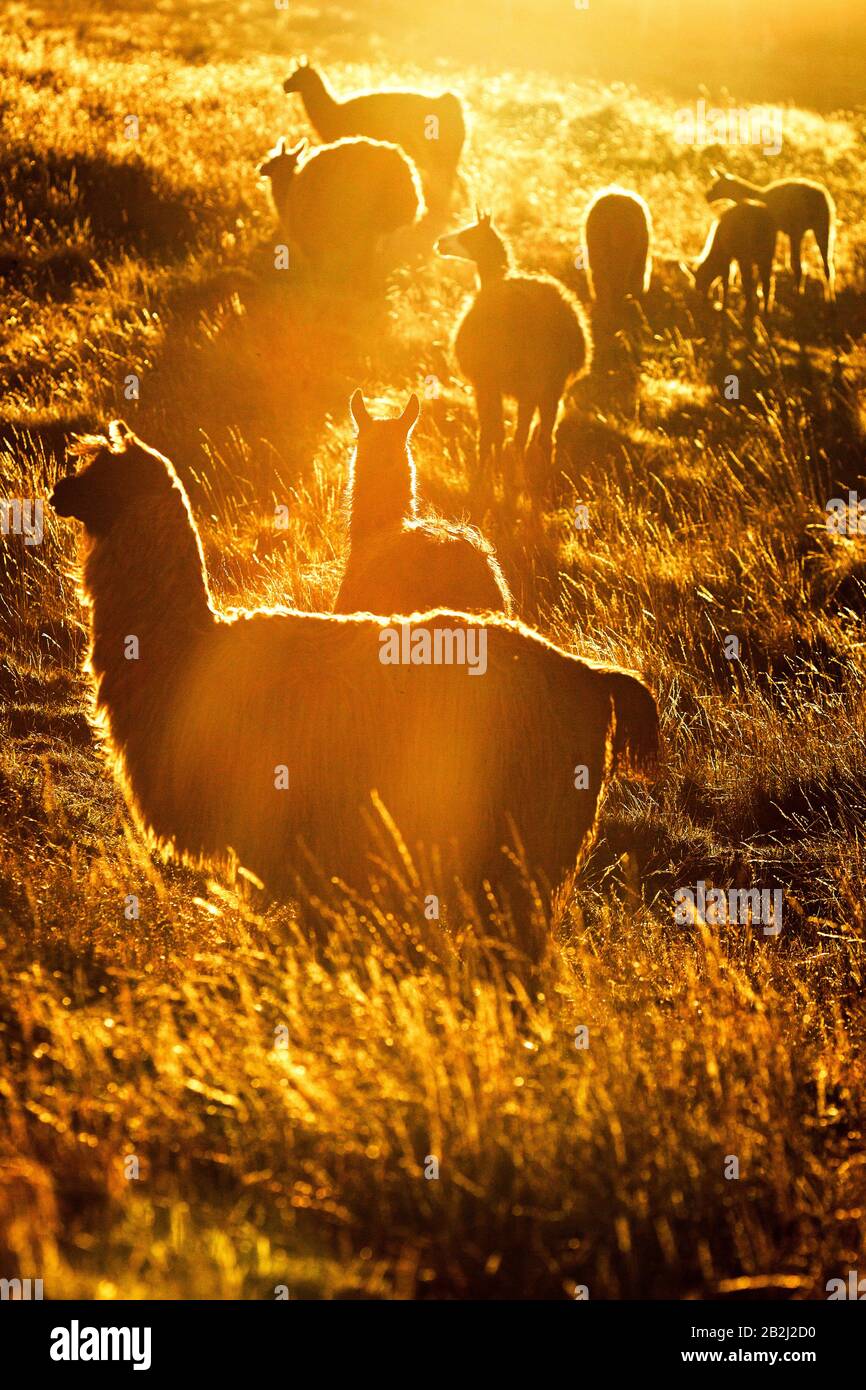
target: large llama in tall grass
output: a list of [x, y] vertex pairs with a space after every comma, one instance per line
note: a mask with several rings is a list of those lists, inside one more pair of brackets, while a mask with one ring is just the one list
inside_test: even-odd
[[138, 819], [163, 847], [193, 861], [224, 860], [231, 853], [278, 892], [291, 889], [313, 860], [326, 874], [360, 886], [371, 884], [371, 853], [380, 852], [383, 825], [396, 826], [409, 853], [428, 868], [419, 891], [447, 896], [457, 875], [471, 892], [486, 879], [500, 889], [511, 881], [503, 846], [520, 844], [538, 883], [551, 889], [570, 873], [593, 837], [602, 791], [618, 766], [650, 770], [658, 748], [655, 699], [636, 676], [571, 657], [518, 622], [492, 616], [481, 620], [441, 609], [402, 624], [396, 619], [310, 614], [281, 609], [219, 612], [211, 600], [200, 541], [185, 491], [169, 461], [140, 442], [121, 421], [112, 423], [108, 437], [84, 437], [75, 448], [82, 470], [58, 483], [51, 500], [58, 514], [84, 522], [83, 592], [91, 607], [90, 673], [115, 772]]
[[414, 462], [409, 441], [420, 414], [420, 400], [414, 393], [397, 419], [372, 419], [359, 389], [353, 394], [350, 408], [358, 435], [352, 462], [348, 493], [350, 553], [335, 605], [335, 612], [409, 613], [443, 607], [469, 612], [511, 612], [511, 593], [490, 545], [474, 527], [447, 521], [427, 509], [419, 515]]

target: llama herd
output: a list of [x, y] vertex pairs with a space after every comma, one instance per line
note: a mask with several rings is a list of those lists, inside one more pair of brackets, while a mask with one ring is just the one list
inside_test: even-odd
[[[194, 863], [238, 861], [276, 893], [292, 892], [310, 870], [364, 892], [381, 881], [384, 846], [395, 848], [419, 900], [455, 901], [455, 893], [510, 902], [525, 889], [548, 900], [574, 873], [592, 842], [605, 789], [618, 770], [652, 776], [660, 749], [656, 699], [638, 675], [578, 659], [521, 623], [493, 549], [476, 528], [440, 518], [419, 504], [410, 439], [421, 408], [414, 393], [397, 419], [373, 419], [358, 390], [349, 404], [357, 438], [350, 473], [349, 553], [333, 614], [277, 609], [220, 612], [212, 602], [199, 535], [184, 487], [170, 462], [115, 420], [105, 436], [83, 436], [72, 448], [78, 471], [58, 482], [51, 499], [58, 514], [83, 523], [83, 595], [92, 612], [88, 670], [114, 770], [139, 822], [162, 849]], [[388, 237], [419, 224], [431, 208], [447, 215], [467, 129], [462, 104], [452, 93], [374, 92], [338, 101], [322, 75], [303, 61], [283, 84], [286, 94], [299, 94], [321, 147], [280, 140], [262, 165], [283, 231], [299, 260], [327, 281], [363, 273]], [[477, 213], [474, 223], [439, 237], [436, 252], [474, 262], [479, 286], [454, 333], [454, 353], [477, 402], [479, 476], [506, 468], [506, 495], [515, 462], [549, 471], [556, 422], [568, 384], [590, 368], [593, 348], [589, 319], [574, 294], [550, 275], [520, 273], [490, 215]], [[720, 171], [706, 197], [730, 200], [713, 225], [693, 280], [702, 295], [738, 265], [750, 316], [758, 277], [765, 314], [771, 308], [773, 255], [779, 230], [790, 238], [794, 279], [801, 289], [800, 243], [809, 229], [818, 237], [830, 298], [834, 293], [832, 200], [820, 184], [788, 179], [761, 189]], [[595, 195], [585, 214], [584, 242], [596, 333], [617, 326], [626, 303], [647, 294], [652, 268], [651, 210], [638, 194], [614, 187]], [[504, 446], [504, 398], [517, 403], [514, 445]], [[484, 662], [466, 670], [470, 641]]]

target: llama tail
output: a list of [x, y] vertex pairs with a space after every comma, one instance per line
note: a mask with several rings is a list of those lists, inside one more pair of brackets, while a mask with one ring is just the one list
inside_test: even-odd
[[617, 770], [628, 770], [637, 776], [651, 777], [657, 769], [660, 749], [660, 737], [657, 704], [652, 693], [637, 675], [616, 671], [605, 676], [613, 704], [615, 725], [613, 737], [613, 754]]

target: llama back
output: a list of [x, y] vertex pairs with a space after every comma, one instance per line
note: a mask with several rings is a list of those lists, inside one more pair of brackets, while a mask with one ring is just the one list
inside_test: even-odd
[[510, 616], [512, 609], [511, 594], [491, 547], [474, 528], [448, 523], [438, 518], [422, 518], [376, 534], [351, 553], [335, 605], [335, 612], [410, 613], [437, 608], [476, 612], [501, 612]]
[[297, 171], [287, 199], [288, 220], [292, 233], [301, 244], [312, 249], [332, 244], [337, 238], [342, 245], [350, 245], [356, 237], [365, 241], [388, 234], [403, 226], [414, 224], [423, 213], [424, 201], [417, 172], [403, 153], [394, 145], [362, 139], [347, 139], [318, 149]]
[[394, 143], [400, 146], [423, 168], [454, 171], [458, 164], [465, 138], [465, 121], [462, 104], [456, 94], [448, 93], [435, 97], [421, 93], [394, 91], [384, 91], [364, 94], [339, 104], [339, 122], [341, 136], [362, 135], [374, 140]]
[[[500, 851], [512, 821], [544, 881], [554, 885], [582, 853], [595, 824], [597, 804], [611, 770], [612, 704], [604, 676], [515, 623], [439, 611], [413, 620], [413, 630], [485, 633], [485, 671], [473, 676], [466, 665], [382, 663], [381, 622], [265, 612], [218, 623], [191, 663], [182, 698], [166, 723], [163, 739], [148, 755], [158, 764], [152, 782], [163, 787], [173, 815], [187, 807], [177, 826], [176, 845], [191, 856], [218, 854], [221, 843], [232, 847], [243, 863], [268, 881], [285, 882], [307, 852], [331, 873], [360, 883], [369, 869], [370, 839], [361, 826], [375, 789], [413, 853], [437, 846], [452, 871], [471, 881], [503, 864]], [[588, 769], [588, 786], [575, 789], [574, 767]], [[424, 796], [419, 796], [419, 769], [423, 769]]]
[[617, 190], [599, 193], [589, 207], [586, 218], [585, 233], [588, 262], [587, 270], [591, 291], [602, 307], [612, 306], [630, 296], [638, 298], [648, 291], [651, 273], [649, 213], [645, 203], [635, 195]]
[[832, 227], [835, 222], [836, 210], [833, 198], [826, 186], [817, 180], [798, 178], [787, 178], [774, 181], [763, 187], [743, 183], [741, 188], [727, 190], [727, 196], [736, 196], [741, 200], [748, 198], [763, 201], [769, 208], [780, 229], [815, 227], [816, 222], [821, 226]]

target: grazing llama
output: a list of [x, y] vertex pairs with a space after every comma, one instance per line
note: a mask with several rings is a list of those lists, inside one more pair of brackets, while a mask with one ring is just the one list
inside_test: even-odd
[[835, 298], [835, 272], [834, 255], [836, 228], [835, 204], [829, 191], [820, 182], [803, 179], [783, 179], [761, 186], [733, 176], [723, 170], [713, 169], [714, 182], [705, 195], [709, 203], [728, 198], [737, 202], [750, 199], [761, 201], [767, 206], [774, 220], [776, 230], [787, 236], [790, 243], [790, 256], [795, 287], [798, 293], [802, 293], [802, 243], [807, 230], [813, 232], [821, 255], [826, 282], [823, 295], [832, 302]]
[[329, 142], [352, 136], [362, 136], [399, 145], [443, 192], [449, 190], [454, 182], [466, 134], [463, 107], [458, 97], [450, 92], [437, 96], [405, 90], [368, 92], [342, 101], [336, 99], [319, 71], [303, 60], [283, 83], [283, 92], [300, 94], [309, 120], [322, 141]]
[[683, 267], [692, 277], [695, 287], [701, 295], [706, 296], [714, 283], [721, 279], [723, 290], [723, 328], [725, 327], [729, 285], [733, 263], [738, 264], [745, 300], [747, 325], [751, 325], [755, 310], [755, 270], [762, 290], [764, 317], [768, 315], [772, 305], [773, 283], [773, 263], [776, 235], [773, 219], [764, 203], [750, 200], [727, 207], [712, 225], [701, 257], [693, 272]]
[[83, 522], [82, 585], [91, 610], [88, 667], [94, 683], [95, 716], [105, 731], [110, 760], [135, 815], [161, 849], [196, 863], [237, 859], [276, 892], [292, 892], [312, 865], [348, 884], [376, 887], [384, 828], [397, 826], [406, 849], [425, 870], [418, 892], [448, 894], [456, 877], [473, 893], [487, 880], [498, 889], [515, 883], [504, 846], [520, 846], [537, 884], [552, 889], [571, 873], [594, 837], [601, 796], [618, 766], [650, 772], [659, 747], [656, 702], [639, 677], [572, 657], [518, 622], [490, 614], [481, 619], [441, 609], [409, 620], [304, 613], [283, 609], [219, 612], [211, 599], [199, 536], [185, 491], [170, 462], [114, 421], [106, 437], [84, 437], [72, 448], [81, 470], [58, 482], [51, 501], [59, 515]]
[[409, 440], [420, 413], [419, 399], [414, 393], [398, 419], [376, 420], [370, 416], [359, 389], [351, 399], [351, 412], [358, 434], [350, 475], [350, 554], [335, 606], [335, 612], [408, 613], [446, 607], [464, 612], [511, 612], [511, 595], [492, 549], [475, 528], [448, 522], [432, 514], [418, 515], [415, 468]]
[[516, 274], [511, 268], [509, 249], [487, 215], [476, 214], [476, 223], [439, 240], [436, 249], [440, 254], [475, 261], [480, 287], [457, 330], [454, 344], [458, 363], [472, 384], [475, 395], [479, 429], [478, 440], [479, 468], [484, 475], [492, 461], [498, 470], [504, 438], [503, 395], [517, 400], [517, 420], [513, 454], [522, 461], [536, 411], [540, 420], [534, 438], [543, 464], [550, 464], [554, 430], [567, 382], [586, 371], [591, 358], [591, 336], [582, 308], [564, 286], [548, 276]]
[[639, 301], [649, 288], [652, 269], [651, 246], [651, 216], [647, 203], [637, 194], [614, 186], [596, 193], [587, 209], [584, 225], [584, 243], [587, 255], [587, 272], [590, 290], [600, 319], [611, 321], [620, 313], [627, 297]]
[[349, 139], [318, 148], [304, 159], [308, 144], [304, 139], [290, 149], [282, 137], [257, 170], [270, 181], [272, 197], [283, 230], [308, 265], [321, 270], [348, 272], [371, 263], [383, 239], [404, 227], [414, 225], [424, 213], [424, 200], [416, 169], [397, 146], [365, 139]]

